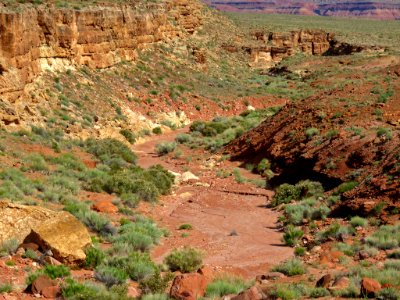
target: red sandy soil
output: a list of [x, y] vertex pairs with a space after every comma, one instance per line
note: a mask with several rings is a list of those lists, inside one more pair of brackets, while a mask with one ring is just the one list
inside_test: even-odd
[[[139, 209], [156, 220], [159, 225], [167, 228], [171, 235], [152, 251], [152, 257], [158, 262], [162, 262], [164, 256], [169, 253], [172, 249], [187, 245], [201, 249], [205, 254], [205, 263], [216, 269], [241, 275], [250, 279], [257, 275], [267, 271], [270, 267], [292, 256], [292, 249], [283, 245], [281, 241], [282, 234], [276, 226], [277, 219], [279, 214], [265, 207], [267, 199], [272, 195], [271, 191], [248, 184], [237, 184], [232, 176], [223, 179], [215, 176], [216, 170], [220, 168], [232, 170], [237, 164], [227, 161], [218, 163], [214, 169], [207, 169], [204, 165], [210, 158], [211, 154], [202, 152], [197, 160], [186, 166], [201, 179], [197, 182], [183, 183], [175, 189], [172, 195], [162, 197], [159, 204], [154, 206], [142, 204]], [[182, 129], [160, 136], [154, 136], [146, 142], [135, 146], [134, 150], [139, 157], [138, 164], [143, 167], [148, 167], [155, 164], [160, 164], [170, 170], [177, 172], [182, 172], [183, 159], [171, 159], [158, 156], [154, 151], [155, 145], [161, 141], [173, 141], [177, 134], [183, 132], [188, 129]], [[178, 230], [179, 225], [186, 223], [193, 225], [193, 230]], [[256, 176], [247, 171], [241, 169], [241, 174], [247, 178]], [[188, 237], [182, 237], [182, 233], [189, 233]], [[234, 230], [238, 235], [230, 235]]]

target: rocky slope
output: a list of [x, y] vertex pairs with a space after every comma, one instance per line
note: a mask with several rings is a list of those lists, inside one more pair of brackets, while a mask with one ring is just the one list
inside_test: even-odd
[[231, 1], [218, 0], [214, 1], [206, 1], [210, 6], [223, 11], [238, 12], [266, 13], [269, 14], [285, 14], [308, 15], [330, 16], [341, 17], [356, 17], [378, 19], [395, 20], [400, 19], [400, 3], [393, 1], [342, 1], [344, 2], [335, 1], [332, 3], [326, 3], [322, 1]]
[[[277, 175], [270, 183], [276, 184], [287, 182], [293, 183], [306, 178], [322, 182], [329, 189], [333, 189], [343, 182], [354, 182], [354, 188], [342, 195], [350, 201], [344, 203], [358, 213], [365, 214], [375, 207], [379, 201], [385, 200], [388, 206], [398, 205], [397, 201], [400, 181], [398, 173], [399, 138], [398, 133], [398, 107], [399, 65], [393, 65], [389, 71], [384, 66], [373, 74], [388, 74], [385, 90], [377, 93], [367, 81], [357, 86], [346, 85], [311, 97], [302, 101], [285, 106], [279, 113], [226, 147], [226, 151], [236, 159], [247, 161], [259, 161], [263, 158], [267, 158], [272, 162], [273, 170]], [[350, 100], [348, 95], [352, 95]]]

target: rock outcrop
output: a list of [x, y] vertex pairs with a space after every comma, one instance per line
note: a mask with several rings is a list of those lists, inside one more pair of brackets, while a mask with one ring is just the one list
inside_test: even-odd
[[74, 264], [82, 262], [85, 258], [85, 254], [84, 250], [91, 245], [91, 239], [86, 227], [79, 222], [74, 216], [67, 212], [57, 212], [45, 208], [34, 206], [28, 206], [12, 203], [5, 201], [0, 201], [0, 244], [6, 240], [15, 239], [20, 243], [28, 243], [32, 242], [40, 246], [43, 251], [51, 250], [54, 257], [61, 262], [67, 264]]
[[64, 69], [69, 66], [79, 66], [83, 65], [93, 68], [106, 68], [124, 60], [129, 61], [134, 60], [137, 55], [136, 50], [144, 48], [154, 43], [182, 36], [194, 32], [201, 22], [200, 15], [200, 4], [194, 1], [179, 0], [157, 4], [149, 4], [145, 7], [137, 7], [132, 4], [119, 6], [113, 5], [87, 7], [80, 10], [72, 9], [60, 9], [51, 4], [36, 6], [29, 5], [21, 6], [19, 11], [2, 8], [0, 14], [0, 98], [13, 101], [19, 97], [27, 84], [31, 82], [42, 72], [48, 69], [53, 70]]

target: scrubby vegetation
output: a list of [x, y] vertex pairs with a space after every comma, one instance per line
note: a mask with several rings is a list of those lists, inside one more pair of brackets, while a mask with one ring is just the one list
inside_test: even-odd
[[177, 249], [170, 253], [165, 259], [165, 263], [167, 264], [171, 271], [180, 271], [184, 273], [187, 273], [195, 271], [202, 266], [202, 262], [203, 254], [199, 250], [192, 248], [185, 248], [181, 249]]
[[206, 296], [212, 298], [217, 297], [221, 297], [227, 295], [234, 294], [238, 294], [249, 286], [249, 284], [245, 282], [242, 278], [236, 277], [232, 277], [225, 276], [214, 279], [207, 287], [206, 290]]

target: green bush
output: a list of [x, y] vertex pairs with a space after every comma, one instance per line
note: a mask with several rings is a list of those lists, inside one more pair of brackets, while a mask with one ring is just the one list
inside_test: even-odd
[[339, 223], [334, 223], [331, 225], [323, 231], [317, 233], [316, 240], [319, 242], [323, 242], [330, 238], [334, 238], [337, 239], [342, 236], [343, 237], [349, 236], [353, 234], [354, 232], [354, 228], [352, 227], [341, 226]]
[[376, 299], [383, 300], [396, 300], [400, 299], [400, 291], [395, 288], [391, 287], [387, 287], [389, 288], [384, 288], [377, 293], [376, 298]]
[[291, 225], [289, 225], [288, 227], [287, 225], [285, 232], [283, 236], [283, 240], [287, 246], [294, 246], [298, 243], [299, 239], [301, 239], [304, 234], [304, 232], [299, 228], [297, 228]]
[[319, 130], [316, 128], [310, 127], [312, 128], [307, 128], [305, 131], [305, 133], [308, 139], [312, 139], [312, 137], [319, 134]]
[[70, 275], [70, 271], [68, 267], [63, 265], [57, 265], [59, 266], [53, 265], [46, 265], [43, 271], [44, 273], [45, 274], [52, 279], [60, 278], [65, 277]]
[[178, 228], [178, 230], [192, 230], [193, 228], [194, 227], [190, 224], [185, 223], [185, 224], [180, 225]]
[[309, 296], [312, 298], [320, 298], [330, 296], [330, 292], [325, 288], [321, 287], [316, 287], [318, 288], [313, 288], [310, 292]]
[[206, 296], [212, 298], [221, 297], [225, 295], [234, 294], [238, 294], [244, 290], [248, 287], [248, 285], [242, 278], [236, 277], [222, 277], [214, 280], [209, 284], [208, 285], [206, 289]]
[[45, 160], [41, 154], [37, 153], [33, 153], [29, 155], [24, 159], [24, 160], [30, 170], [37, 171], [44, 171], [48, 170], [48, 166]]
[[140, 199], [139, 195], [132, 193], [122, 193], [120, 197], [123, 203], [127, 206], [131, 208], [136, 208], [138, 205], [140, 201]]
[[348, 181], [350, 182], [345, 182], [341, 184], [340, 184], [335, 192], [336, 195], [341, 194], [342, 194], [351, 190], [358, 186], [359, 183], [354, 181]]
[[96, 247], [91, 247], [86, 251], [86, 255], [85, 264], [84, 262], [85, 267], [94, 268], [95, 268], [103, 262], [106, 257], [106, 253], [102, 250]]
[[128, 278], [128, 276], [124, 271], [120, 269], [115, 267], [106, 266], [100, 265], [102, 266], [97, 267], [95, 271], [95, 278], [99, 281], [103, 283], [108, 287], [111, 287], [115, 285], [119, 285], [125, 283]]
[[157, 269], [155, 273], [150, 277], [140, 282], [139, 287], [142, 291], [144, 294], [155, 293], [164, 293], [168, 286], [170, 281], [174, 278], [174, 277], [173, 273], [169, 273], [169, 272], [163, 275], [161, 275], [160, 271]]
[[13, 287], [12, 284], [8, 283], [1, 283], [0, 286], [0, 294], [5, 293], [11, 293], [13, 291]]
[[273, 268], [273, 272], [274, 271], [280, 272], [288, 276], [303, 275], [306, 271], [306, 269], [301, 260], [295, 258], [280, 264]]
[[175, 139], [176, 142], [180, 144], [186, 144], [191, 142], [192, 141], [192, 137], [188, 134], [178, 134]]
[[176, 145], [177, 146], [175, 142], [162, 142], [156, 145], [156, 153], [159, 155], [165, 155], [172, 152], [176, 149]]
[[361, 217], [356, 216], [351, 218], [350, 223], [353, 227], [366, 227], [368, 224], [368, 220]]
[[30, 249], [26, 249], [26, 251], [24, 253], [23, 257], [28, 258], [32, 260], [36, 260], [38, 259], [38, 255], [34, 250]]
[[126, 145], [119, 141], [111, 138], [106, 138], [108, 139], [96, 140], [92, 139], [88, 139], [85, 144], [88, 151], [90, 153], [97, 157], [101, 162], [105, 163], [111, 159], [115, 159], [117, 158], [121, 159], [127, 163], [131, 164], [135, 164], [137, 157]]
[[5, 256], [11, 254], [11, 255], [15, 253], [19, 246], [19, 244], [18, 240], [14, 239], [7, 239], [9, 240], [5, 240], [0, 246], [0, 254], [3, 254], [1, 256]]
[[385, 226], [382, 226], [375, 232], [371, 235], [366, 238], [366, 242], [371, 245], [379, 249], [384, 249], [382, 250], [397, 248], [400, 244], [400, 225], [393, 226], [389, 225]]
[[125, 138], [130, 144], [134, 144], [135, 143], [137, 138], [135, 134], [130, 130], [126, 129], [121, 129], [120, 132], [121, 135], [125, 137]]
[[272, 206], [276, 206], [283, 203], [288, 203], [294, 200], [301, 200], [305, 198], [316, 197], [322, 196], [324, 191], [323, 187], [319, 182], [315, 182], [307, 180], [301, 181], [295, 185], [288, 184], [286, 183], [281, 185], [276, 189], [274, 197], [273, 196]]
[[127, 296], [127, 289], [125, 285], [120, 286], [116, 285], [108, 289], [101, 285], [89, 282], [79, 283], [72, 279], [68, 278], [62, 287], [62, 293], [63, 299], [70, 300], [85, 300], [89, 299], [110, 300], [131, 300], [132, 298]]
[[295, 255], [298, 256], [304, 256], [306, 251], [307, 250], [303, 247], [296, 247], [294, 251]]
[[271, 296], [275, 299], [290, 300], [299, 299], [303, 296], [307, 295], [307, 287], [300, 283], [296, 283], [292, 284], [279, 284], [269, 291], [269, 296]]
[[161, 127], [158, 126], [158, 127], [153, 128], [152, 131], [153, 133], [158, 135], [162, 134], [162, 130]]
[[176, 249], [171, 252], [165, 259], [165, 263], [167, 264], [171, 271], [180, 271], [184, 273], [194, 272], [201, 267], [203, 255], [200, 251], [193, 248], [184, 248], [180, 250]]
[[387, 255], [388, 258], [399, 259], [400, 259], [400, 249], [396, 250], [392, 252]]

